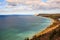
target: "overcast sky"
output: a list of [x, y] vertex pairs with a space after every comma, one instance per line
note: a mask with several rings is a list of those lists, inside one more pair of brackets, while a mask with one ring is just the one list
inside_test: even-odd
[[4, 15], [9, 14], [20, 14], [27, 15], [28, 13], [28, 15], [32, 14], [41, 13], [60, 13], [60, 0], [0, 0], [0, 16], [2, 14], [6, 14]]

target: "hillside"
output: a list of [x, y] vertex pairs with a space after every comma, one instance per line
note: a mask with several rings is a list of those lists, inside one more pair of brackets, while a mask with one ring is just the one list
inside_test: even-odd
[[[50, 16], [48, 13], [48, 17], [46, 14], [39, 14], [38, 16], [42, 15], [41, 16], [53, 19], [53, 21], [54, 21], [52, 25], [51, 25], [41, 32], [36, 34], [37, 35], [32, 36], [34, 37], [29, 40], [60, 40], [60, 19], [59, 21], [60, 16], [56, 15], [57, 14], [53, 15], [51, 14]], [[59, 13], [59, 15], [60, 15], [60, 14]]]
[[[59, 24], [56, 28], [48, 32], [44, 33], [46, 31], [42, 32], [45, 34], [41, 34], [38, 36], [35, 35], [32, 39], [29, 40], [60, 40], [60, 26]], [[50, 29], [48, 28], [47, 28], [48, 30]]]

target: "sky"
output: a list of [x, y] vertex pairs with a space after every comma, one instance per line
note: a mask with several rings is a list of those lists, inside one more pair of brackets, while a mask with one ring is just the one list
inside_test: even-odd
[[60, 0], [0, 0], [0, 15], [8, 15], [6, 14], [10, 15], [8, 14], [14, 14], [27, 15], [32, 15], [40, 13], [41, 15], [41, 13], [45, 14], [49, 13], [53, 14], [51, 13], [60, 13]]

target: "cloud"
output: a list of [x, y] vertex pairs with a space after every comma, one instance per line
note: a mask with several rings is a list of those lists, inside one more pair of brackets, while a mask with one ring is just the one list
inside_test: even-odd
[[41, 10], [39, 11], [44, 10], [42, 11], [49, 10], [53, 10], [60, 9], [60, 0], [48, 0], [45, 2], [41, 0], [6, 0], [6, 2], [5, 9], [0, 9], [0, 12], [14, 12], [27, 11], [31, 11], [38, 10], [36, 11]]
[[9, 5], [14, 6], [22, 5], [23, 6], [24, 5], [28, 7], [28, 9], [32, 8], [33, 11], [35, 8], [35, 10], [38, 9], [36, 10], [45, 9], [60, 9], [60, 0], [47, 0], [47, 2], [43, 2], [42, 0], [5, 0], [7, 1]]

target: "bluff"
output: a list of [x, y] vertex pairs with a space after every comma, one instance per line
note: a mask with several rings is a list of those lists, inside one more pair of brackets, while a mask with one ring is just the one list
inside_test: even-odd
[[51, 25], [47, 28], [41, 32], [36, 34], [37, 35], [35, 35], [30, 39], [28, 40], [60, 40], [60, 22], [59, 17], [60, 19], [60, 14], [40, 14], [36, 16], [41, 16], [53, 19], [53, 21], [54, 21], [52, 25]]

